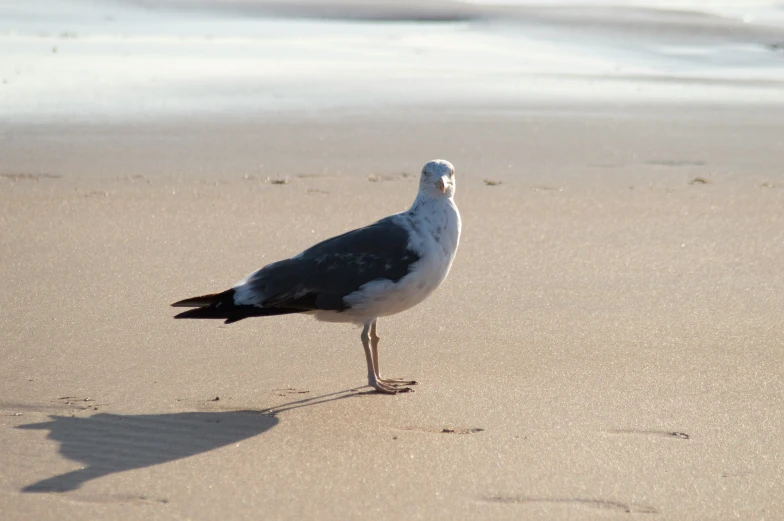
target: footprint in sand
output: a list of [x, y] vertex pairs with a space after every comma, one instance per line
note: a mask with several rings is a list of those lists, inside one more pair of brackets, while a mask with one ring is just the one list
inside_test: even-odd
[[484, 431], [486, 429], [480, 428], [465, 428], [443, 427], [402, 427], [395, 430], [406, 431], [421, 432], [431, 434], [476, 434]]
[[685, 433], [676, 431], [656, 430], [611, 430], [607, 431], [604, 431], [610, 434], [631, 435], [640, 435], [655, 436], [687, 440], [691, 439], [690, 435]]
[[482, 498], [482, 502], [502, 504], [511, 504], [526, 505], [545, 504], [561, 505], [579, 507], [584, 507], [628, 513], [651, 514], [655, 514], [659, 513], [658, 509], [650, 506], [610, 500], [583, 498], [552, 498], [517, 496], [490, 496]]

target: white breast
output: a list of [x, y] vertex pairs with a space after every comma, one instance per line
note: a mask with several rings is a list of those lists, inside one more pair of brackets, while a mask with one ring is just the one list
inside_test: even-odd
[[[391, 315], [404, 311], [423, 301], [442, 283], [448, 274], [455, 256], [459, 240], [461, 225], [459, 213], [452, 200], [448, 198], [438, 198], [419, 201], [408, 211], [395, 216], [398, 223], [410, 233], [409, 249], [417, 253], [421, 257], [412, 267], [409, 273], [397, 282], [386, 280], [376, 281], [366, 284], [343, 300], [352, 308], [344, 313], [344, 319], [351, 317], [351, 321], [362, 323], [372, 318]], [[317, 314], [316, 318], [324, 320], [334, 320], [338, 317], [322, 317]]]

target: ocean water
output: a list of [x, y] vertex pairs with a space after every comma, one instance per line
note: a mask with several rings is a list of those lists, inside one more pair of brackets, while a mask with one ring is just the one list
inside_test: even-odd
[[784, 102], [784, 4], [766, 1], [707, 2], [631, 1], [620, 7], [600, 1], [410, 2], [279, 2], [244, 0], [0, 0], [0, 116], [6, 121], [92, 121], [165, 117], [289, 113], [318, 114], [338, 110], [372, 111], [424, 106], [448, 110], [564, 103], [718, 103], [751, 104]]
[[466, 3], [489, 6], [552, 7], [565, 7], [570, 8], [577, 7], [600, 8], [623, 6], [629, 8], [651, 11], [700, 14], [704, 15], [721, 17], [746, 23], [780, 25], [784, 24], [784, 3], [778, 0], [737, 0], [725, 1], [703, 0], [626, 0], [622, 2], [616, 2], [596, 0], [470, 0]]

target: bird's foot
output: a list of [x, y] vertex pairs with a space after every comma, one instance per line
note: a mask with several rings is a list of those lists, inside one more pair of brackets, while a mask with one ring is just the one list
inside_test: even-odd
[[370, 385], [372, 387], [379, 393], [384, 394], [397, 394], [407, 392], [413, 392], [413, 388], [405, 387], [403, 383], [388, 383], [384, 380], [376, 380], [375, 382], [371, 382]]
[[377, 380], [383, 384], [394, 386], [398, 386], [417, 385], [417, 382], [412, 380], [407, 380], [396, 378], [380, 378]]

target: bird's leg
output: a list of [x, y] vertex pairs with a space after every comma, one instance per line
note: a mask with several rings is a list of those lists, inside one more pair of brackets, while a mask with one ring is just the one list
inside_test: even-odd
[[374, 373], [376, 378], [380, 379], [378, 356], [378, 346], [380, 338], [377, 334], [377, 319], [374, 319], [370, 324], [370, 336], [372, 355]]
[[395, 387], [399, 387], [407, 385], [416, 385], [417, 381], [398, 379], [385, 379], [381, 378], [379, 370], [378, 349], [380, 338], [377, 334], [377, 319], [374, 319], [370, 324], [370, 336], [372, 355], [374, 373], [377, 380], [384, 384]]
[[390, 394], [395, 394], [412, 390], [407, 388], [401, 388], [381, 382], [376, 376], [373, 358], [370, 345], [370, 339], [368, 333], [371, 323], [367, 323], [364, 327], [361, 336], [367, 364], [368, 372], [368, 385], [376, 389], [379, 393]]

